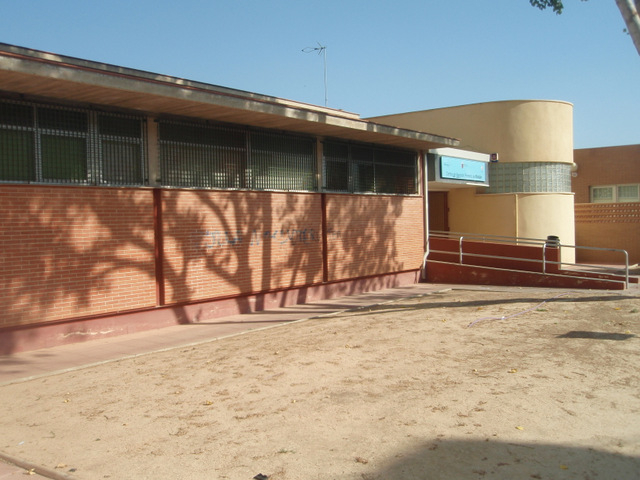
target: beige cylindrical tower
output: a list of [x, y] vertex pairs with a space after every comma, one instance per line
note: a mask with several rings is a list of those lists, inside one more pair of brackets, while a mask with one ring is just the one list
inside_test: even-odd
[[[498, 161], [489, 165], [489, 188], [449, 189], [449, 225], [451, 231], [535, 238], [545, 238], [550, 235], [559, 236], [562, 243], [572, 246], [575, 242], [574, 213], [574, 198], [571, 192], [571, 168], [573, 164], [573, 105], [567, 102], [540, 100], [515, 100], [476, 104], [378, 117], [371, 119], [377, 122], [461, 139], [460, 149], [498, 154]], [[564, 250], [563, 261], [573, 261], [573, 252]]]

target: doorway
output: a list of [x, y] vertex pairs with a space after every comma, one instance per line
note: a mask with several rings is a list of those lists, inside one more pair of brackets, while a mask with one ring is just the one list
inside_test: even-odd
[[448, 203], [448, 192], [436, 191], [428, 191], [428, 205], [429, 227], [429, 231], [449, 231], [448, 212], [449, 212]]

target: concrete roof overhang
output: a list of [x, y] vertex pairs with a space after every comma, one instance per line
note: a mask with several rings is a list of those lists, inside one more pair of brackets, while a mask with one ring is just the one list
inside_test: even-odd
[[0, 90], [18, 94], [102, 106], [128, 109], [156, 116], [175, 115], [279, 130], [421, 150], [458, 145], [457, 139], [385, 125], [363, 120], [356, 114], [208, 84], [28, 49], [0, 43]]

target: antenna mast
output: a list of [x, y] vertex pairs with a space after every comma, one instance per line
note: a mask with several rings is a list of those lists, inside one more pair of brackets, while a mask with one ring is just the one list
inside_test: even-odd
[[318, 47], [307, 47], [301, 50], [305, 53], [316, 52], [320, 55], [323, 54], [324, 72], [324, 86], [325, 104], [325, 108], [328, 104], [328, 96], [327, 73], [327, 52], [326, 54], [327, 47], [322, 45], [318, 41]]

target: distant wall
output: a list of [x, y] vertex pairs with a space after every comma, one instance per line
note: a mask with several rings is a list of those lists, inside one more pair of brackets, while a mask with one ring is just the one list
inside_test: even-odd
[[590, 203], [590, 186], [596, 186], [640, 183], [640, 145], [622, 146], [584, 149], [576, 149], [574, 153], [574, 161], [577, 165], [577, 169], [571, 181], [576, 203]]
[[[576, 239], [577, 245], [603, 248], [627, 250], [630, 265], [640, 263], [640, 203], [604, 203], [602, 204], [576, 204]], [[581, 263], [608, 263], [620, 265], [623, 263], [623, 256], [619, 253], [596, 250], [578, 250], [576, 262]]]

